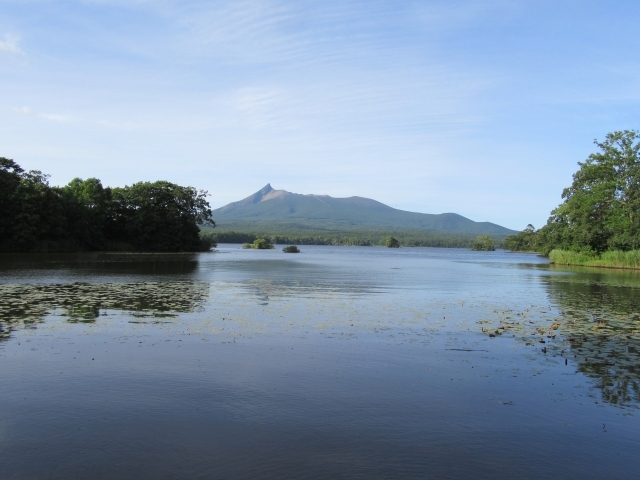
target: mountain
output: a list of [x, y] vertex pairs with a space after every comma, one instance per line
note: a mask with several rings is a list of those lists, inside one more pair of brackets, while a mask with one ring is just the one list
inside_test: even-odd
[[264, 188], [244, 199], [224, 206], [213, 211], [213, 217], [220, 230], [235, 230], [239, 231], [258, 230], [274, 231], [279, 229], [344, 231], [363, 230], [409, 230], [432, 231], [463, 234], [511, 235], [517, 232], [490, 222], [476, 222], [455, 213], [429, 214], [410, 212], [393, 208], [374, 200], [361, 197], [335, 198], [327, 195], [297, 194], [281, 190], [274, 190], [268, 183]]

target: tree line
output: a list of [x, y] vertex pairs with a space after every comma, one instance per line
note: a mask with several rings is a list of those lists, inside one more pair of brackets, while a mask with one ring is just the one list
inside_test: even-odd
[[11, 159], [0, 157], [0, 252], [54, 251], [126, 250], [160, 252], [200, 251], [210, 249], [210, 240], [200, 237], [200, 225], [215, 226], [206, 191], [181, 186], [165, 181], [139, 182], [129, 186], [114, 188], [106, 187], [96, 178], [82, 179], [76, 178], [63, 187], [49, 186], [49, 176], [39, 171], [26, 171]]
[[593, 141], [599, 150], [592, 154], [583, 162], [577, 164], [581, 167], [573, 176], [573, 183], [561, 193], [563, 202], [552, 211], [546, 225], [537, 230], [531, 224], [516, 235], [505, 237], [504, 248], [516, 251], [533, 251], [548, 255], [554, 250], [573, 252], [594, 256], [613, 251], [629, 252], [640, 249], [640, 131], [626, 130], [609, 133], [603, 142]]
[[[256, 240], [262, 238], [273, 244], [322, 245], [349, 246], [386, 246], [387, 240], [391, 233], [393, 238], [397, 240], [400, 246], [411, 247], [471, 248], [476, 240], [475, 236], [471, 234], [456, 234], [441, 232], [409, 231], [397, 231], [393, 232], [372, 230], [354, 230], [349, 232], [293, 231], [268, 232], [262, 231], [249, 232], [227, 231], [204, 231], [201, 236], [217, 243], [232, 243], [237, 244], [252, 243]], [[495, 246], [502, 246], [502, 238], [498, 238]]]

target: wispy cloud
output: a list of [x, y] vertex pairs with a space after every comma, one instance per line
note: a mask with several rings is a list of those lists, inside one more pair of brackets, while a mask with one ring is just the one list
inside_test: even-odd
[[0, 41], [0, 52], [4, 53], [13, 54], [23, 54], [24, 52], [19, 48], [18, 43], [18, 39], [16, 36], [9, 34], [5, 34], [4, 41]]
[[71, 117], [67, 115], [53, 114], [45, 113], [41, 113], [36, 115], [39, 117], [48, 120], [58, 122], [67, 122], [72, 120], [72, 117]]
[[276, 61], [290, 58], [299, 47], [298, 34], [291, 32], [287, 33], [287, 26], [294, 22], [296, 17], [295, 9], [270, 1], [261, 0], [250, 2], [243, 1], [218, 3], [214, 6], [205, 6], [198, 4], [191, 8], [186, 8], [179, 13], [179, 23], [184, 30], [184, 44], [192, 53], [225, 58], [235, 63]]
[[19, 114], [28, 115], [33, 114], [33, 112], [29, 107], [23, 106], [21, 107], [11, 107], [11, 110]]
[[45, 119], [50, 121], [61, 122], [67, 122], [73, 120], [72, 116], [67, 115], [47, 113], [40, 113], [35, 111], [29, 107], [25, 106], [18, 107], [11, 107], [11, 110], [15, 113], [22, 115], [27, 115]]

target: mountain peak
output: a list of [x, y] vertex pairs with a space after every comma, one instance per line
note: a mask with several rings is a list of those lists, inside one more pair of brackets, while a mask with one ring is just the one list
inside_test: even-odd
[[412, 230], [436, 231], [462, 234], [476, 234], [504, 235], [517, 233], [501, 226], [485, 222], [476, 222], [456, 214], [425, 214], [398, 210], [372, 199], [361, 197], [336, 198], [325, 195], [295, 194], [284, 190], [274, 190], [270, 183], [257, 192], [242, 200], [231, 203], [214, 211], [214, 217], [219, 226], [225, 225], [232, 226], [226, 228], [255, 228], [292, 230], [291, 228], [342, 231], [358, 229], [369, 230]]

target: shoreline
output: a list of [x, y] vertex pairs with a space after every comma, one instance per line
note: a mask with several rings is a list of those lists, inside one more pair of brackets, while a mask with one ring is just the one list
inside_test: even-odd
[[636, 267], [619, 266], [609, 265], [591, 265], [583, 263], [565, 263], [549, 261], [549, 265], [570, 266], [576, 266], [594, 268], [616, 269], [619, 270], [640, 270], [640, 266]]
[[590, 252], [575, 252], [559, 250], [552, 250], [549, 255], [550, 264], [559, 265], [575, 266], [627, 270], [640, 270], [640, 251], [636, 250], [626, 251], [615, 251], [617, 250], [608, 251], [598, 254]]

